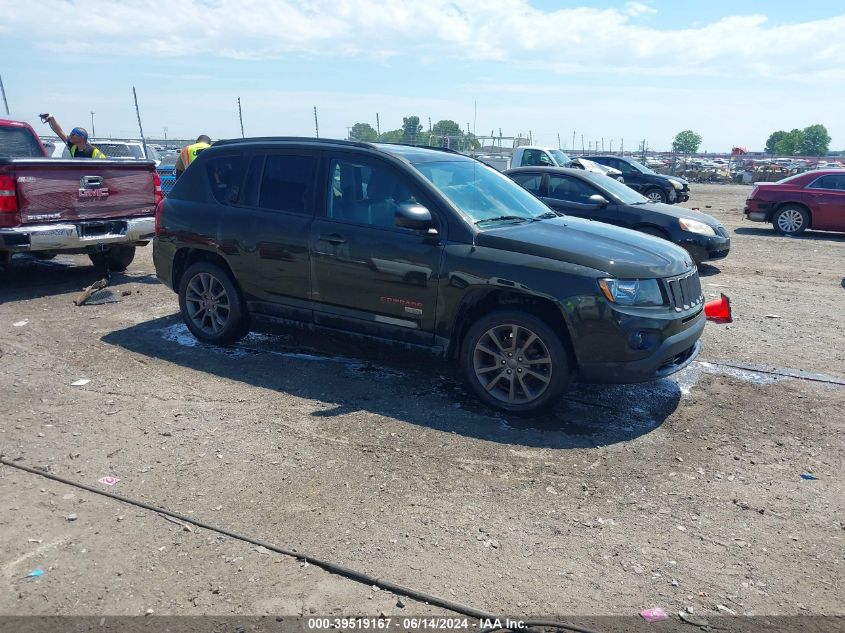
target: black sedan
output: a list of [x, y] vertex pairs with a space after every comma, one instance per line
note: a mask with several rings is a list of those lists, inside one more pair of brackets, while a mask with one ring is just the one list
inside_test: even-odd
[[730, 247], [730, 237], [719, 221], [709, 215], [688, 209], [652, 201], [612, 178], [577, 169], [541, 167], [524, 167], [504, 171], [507, 175], [524, 188], [537, 196], [552, 209], [565, 214], [594, 220], [632, 229], [668, 240], [686, 249], [697, 263], [727, 257]]

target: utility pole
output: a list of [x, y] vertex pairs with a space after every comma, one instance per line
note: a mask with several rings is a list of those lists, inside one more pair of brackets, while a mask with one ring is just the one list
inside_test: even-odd
[[168, 149], [167, 135], [168, 131], [168, 127], [166, 126], [163, 127], [163, 128], [165, 144], [165, 150]]
[[612, 154], [613, 152], [612, 145], [613, 147], [613, 139], [610, 139], [609, 144], [609, 153]]
[[576, 131], [574, 130], [573, 129], [571, 150], [572, 150], [574, 153], [575, 149]]
[[561, 144], [560, 133], [557, 134], [558, 142], [558, 149], [562, 149]]
[[243, 138], [245, 137], [244, 133], [243, 122], [242, 114], [241, 103], [240, 97], [237, 98], [238, 105], [238, 109], [240, 126], [242, 137]]
[[380, 128], [379, 115], [380, 114], [376, 113], [377, 132], [377, 133], [380, 138]]
[[623, 156], [624, 158], [624, 138], [621, 139], [620, 148], [620, 156]]
[[137, 97], [137, 95], [134, 85], [133, 87], [133, 94], [135, 106], [143, 148], [145, 157], [149, 156], [143, 131]]
[[603, 154], [604, 152], [604, 139], [605, 138], [601, 137], [601, 150]]
[[6, 115], [9, 117], [10, 113], [8, 105], [6, 98], [6, 95], [2, 80], [2, 76], [0, 76], [0, 93], [2, 93], [2, 96], [6, 112]]
[[582, 133], [581, 137], [582, 153], [585, 151], [584, 146], [584, 137]]
[[314, 110], [315, 128], [316, 138], [319, 138], [319, 130], [318, 123], [317, 110], [316, 106], [314, 106]]
[[94, 122], [94, 116], [95, 112], [94, 111], [90, 111], [91, 119], [91, 129], [92, 127], [91, 136], [92, 138], [96, 137]]

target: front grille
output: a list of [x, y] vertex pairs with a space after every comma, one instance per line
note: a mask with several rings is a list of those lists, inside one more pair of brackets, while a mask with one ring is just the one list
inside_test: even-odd
[[671, 303], [675, 310], [679, 312], [688, 310], [697, 306], [703, 303], [703, 296], [697, 269], [684, 275], [666, 280], [669, 297]]

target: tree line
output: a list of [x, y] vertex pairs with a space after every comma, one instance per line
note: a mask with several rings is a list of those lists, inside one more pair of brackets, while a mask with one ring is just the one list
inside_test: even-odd
[[368, 123], [356, 123], [349, 129], [349, 139], [367, 142], [388, 142], [415, 145], [428, 145], [433, 144], [439, 147], [448, 147], [458, 150], [466, 150], [479, 149], [480, 145], [474, 134], [463, 131], [457, 122], [450, 120], [441, 120], [431, 126], [428, 131], [424, 131], [418, 116], [403, 117], [403, 123], [400, 128], [380, 133]]
[[820, 124], [816, 124], [807, 127], [802, 130], [796, 128], [788, 132], [781, 130], [773, 132], [769, 137], [766, 143], [766, 153], [775, 154], [785, 156], [821, 156], [828, 153], [831, 138], [825, 126]]

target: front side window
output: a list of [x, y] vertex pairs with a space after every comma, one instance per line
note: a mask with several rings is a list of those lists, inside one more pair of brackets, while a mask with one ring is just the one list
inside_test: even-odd
[[275, 155], [271, 154], [266, 157], [260, 188], [258, 207], [296, 213], [309, 213], [312, 187], [316, 160], [310, 156], [288, 155]]
[[210, 184], [214, 197], [219, 203], [229, 205], [238, 203], [244, 174], [244, 160], [241, 154], [218, 156], [207, 161], [206, 168]]
[[549, 197], [565, 201], [586, 204], [590, 204], [589, 196], [601, 193], [591, 186], [579, 179], [567, 176], [550, 175], [549, 182]]
[[395, 214], [399, 205], [407, 203], [418, 203], [418, 200], [393, 166], [350, 160], [333, 160], [331, 165], [327, 207], [327, 217], [339, 220], [388, 228], [400, 229], [395, 224]]

